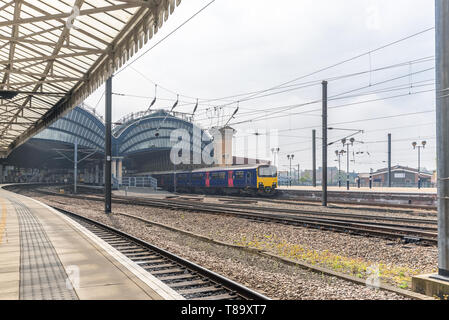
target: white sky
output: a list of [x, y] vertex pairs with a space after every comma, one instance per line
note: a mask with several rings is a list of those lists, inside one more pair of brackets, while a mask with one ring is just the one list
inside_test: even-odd
[[[178, 111], [192, 112], [196, 99], [213, 99], [270, 88], [382, 46], [434, 26], [434, 1], [430, 0], [270, 0], [217, 0], [213, 5], [113, 79], [113, 92], [148, 97], [142, 98], [113, 96], [113, 118], [115, 122], [128, 113], [146, 110], [154, 96], [154, 82], [170, 91], [158, 88], [158, 102], [154, 109], [171, 109], [177, 93], [181, 95]], [[427, 140], [427, 147], [422, 156], [422, 167], [436, 169], [435, 113], [431, 112], [393, 118], [368, 121], [359, 120], [409, 113], [423, 112], [435, 109], [434, 70], [422, 71], [434, 67], [434, 60], [377, 72], [369, 72], [361, 76], [340, 79], [329, 83], [329, 97], [359, 88], [368, 87], [350, 95], [400, 87], [404, 89], [328, 102], [330, 107], [350, 104], [354, 105], [329, 110], [329, 127], [336, 123], [353, 122], [335, 126], [339, 128], [366, 130], [355, 138], [364, 142], [355, 145], [355, 152], [366, 152], [351, 163], [351, 171], [365, 172], [387, 166], [387, 133], [393, 133], [393, 165], [417, 166], [417, 153], [411, 146], [411, 142]], [[287, 154], [295, 154], [294, 165], [300, 164], [302, 168], [311, 168], [311, 130], [316, 127], [317, 136], [321, 138], [321, 120], [319, 111], [307, 115], [298, 113], [321, 108], [320, 103], [283, 111], [274, 108], [310, 102], [321, 98], [321, 86], [317, 85], [272, 96], [241, 102], [239, 112], [232, 123], [263, 117], [262, 121], [247, 122], [234, 126], [238, 132], [236, 142], [243, 142], [249, 131], [279, 130], [280, 165], [288, 165]], [[372, 70], [386, 66], [434, 56], [434, 29], [421, 35], [332, 69], [293, 83], [327, 80], [333, 77]], [[206, 102], [200, 105], [195, 120], [204, 128], [226, 122], [235, 109], [237, 104], [223, 101]], [[206, 4], [210, 0], [184, 0], [160, 31], [138, 55], [169, 33]], [[256, 141], [248, 141], [246, 145], [236, 145], [235, 155], [255, 156]], [[99, 99], [104, 91], [103, 87], [85, 101], [92, 106], [98, 105], [98, 113], [103, 113], [104, 101]], [[261, 158], [271, 158], [270, 146], [261, 137], [258, 146]], [[342, 131], [329, 131], [330, 142], [339, 139], [348, 132]], [[336, 164], [334, 151], [342, 146], [338, 144], [329, 148], [330, 165]], [[373, 100], [399, 95], [404, 97], [357, 104], [362, 101]], [[403, 78], [380, 85], [373, 84], [398, 77]], [[318, 164], [321, 163], [321, 144], [318, 142]], [[221, 113], [213, 109], [228, 104]]]

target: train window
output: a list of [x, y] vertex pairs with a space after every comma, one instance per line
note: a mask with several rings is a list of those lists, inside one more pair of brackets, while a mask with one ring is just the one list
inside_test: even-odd
[[245, 175], [245, 172], [243, 171], [239, 171], [235, 172], [235, 178], [238, 179], [244, 179]]
[[277, 167], [273, 166], [263, 166], [259, 167], [259, 177], [277, 177]]
[[226, 178], [226, 173], [224, 172], [214, 172], [216, 173], [212, 173], [211, 176], [214, 179], [222, 179], [222, 180]]
[[202, 180], [203, 178], [203, 174], [201, 173], [195, 173], [197, 174], [192, 174], [192, 180]]

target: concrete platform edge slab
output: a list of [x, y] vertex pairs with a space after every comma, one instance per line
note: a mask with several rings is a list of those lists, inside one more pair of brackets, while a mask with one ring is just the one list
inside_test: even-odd
[[416, 276], [412, 278], [412, 290], [417, 293], [424, 294], [431, 297], [437, 297], [444, 300], [449, 300], [449, 281], [444, 281], [436, 277], [435, 278], [436, 274], [427, 274]]
[[45, 207], [65, 220], [89, 240], [95, 247], [99, 248], [111, 257], [111, 262], [117, 261], [124, 269], [130, 272], [147, 286], [151, 288], [165, 300], [185, 300], [185, 298], [152, 275], [117, 250], [82, 226], [68, 217], [47, 205], [37, 200], [30, 198], [33, 201]]

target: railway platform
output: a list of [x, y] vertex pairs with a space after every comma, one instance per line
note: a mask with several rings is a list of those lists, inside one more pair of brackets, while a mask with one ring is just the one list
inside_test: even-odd
[[0, 300], [183, 300], [183, 297], [161, 282], [125, 256], [76, 222], [59, 212], [33, 199], [6, 191], [0, 187]]
[[[340, 188], [336, 187], [328, 187], [328, 200], [332, 203], [344, 203], [372, 205], [395, 206], [404, 206], [418, 208], [430, 208], [435, 209], [437, 204], [437, 198], [436, 189], [421, 189], [421, 190], [410, 188], [375, 188], [371, 189], [367, 188], [352, 188], [348, 191], [345, 187]], [[298, 200], [320, 201], [322, 196], [322, 191], [321, 187], [297, 187], [299, 186], [287, 187], [284, 186], [279, 188], [281, 196]]]
[[[401, 187], [383, 188], [375, 187], [371, 189], [367, 187], [358, 188], [356, 187], [351, 187], [349, 191], [346, 188], [346, 186], [338, 187], [330, 186], [327, 191], [334, 192], [344, 192], [375, 193], [379, 193], [402, 194], [420, 194], [424, 195], [429, 194], [437, 194], [437, 188], [420, 188], [422, 189], [414, 188], [399, 188]], [[280, 186], [278, 189], [288, 191], [314, 191], [321, 192], [323, 187], [319, 186], [315, 187], [311, 186], [293, 186], [291, 187], [287, 186]]]

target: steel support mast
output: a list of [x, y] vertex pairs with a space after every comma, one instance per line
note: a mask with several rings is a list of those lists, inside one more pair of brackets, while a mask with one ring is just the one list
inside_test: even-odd
[[322, 85], [322, 96], [323, 94], [322, 102], [323, 106], [322, 115], [323, 144], [322, 149], [322, 205], [327, 207], [328, 203], [328, 193], [327, 195], [328, 187], [327, 183], [328, 153], [327, 155], [328, 147], [328, 139], [327, 135], [328, 131], [328, 82], [323, 80]]
[[392, 186], [392, 134], [388, 134], [388, 187], [391, 188]]
[[313, 156], [312, 163], [312, 179], [313, 187], [316, 187], [317, 185], [316, 166], [316, 130], [313, 130], [312, 133], [312, 158]]
[[105, 95], [106, 99], [105, 112], [105, 167], [105, 214], [111, 213], [112, 209], [111, 200], [111, 195], [112, 191], [111, 187], [112, 181], [112, 170], [111, 166], [112, 160], [112, 76], [106, 80], [106, 91]]
[[445, 277], [449, 277], [449, 97], [446, 92], [449, 87], [449, 1], [445, 0], [436, 0], [436, 15], [435, 19], [436, 27], [436, 102], [437, 154], [438, 176], [438, 222], [439, 232], [438, 236], [439, 256], [439, 275]]
[[74, 147], [74, 194], [78, 193], [77, 192], [77, 186], [78, 168], [78, 142], [79, 141], [75, 140]]

